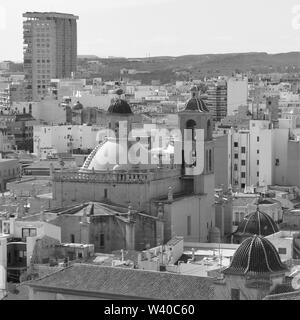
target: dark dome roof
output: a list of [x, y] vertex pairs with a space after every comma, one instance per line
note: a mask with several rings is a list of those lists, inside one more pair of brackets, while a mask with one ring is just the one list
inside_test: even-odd
[[108, 113], [125, 114], [132, 114], [132, 111], [130, 106], [126, 100], [121, 99], [117, 99], [112, 103], [108, 109]]
[[209, 112], [209, 111], [205, 103], [201, 98], [197, 97], [191, 97], [187, 102], [185, 107], [185, 111], [192, 111], [205, 112]]
[[83, 108], [83, 106], [78, 100], [76, 104], [74, 104], [73, 109], [74, 110], [82, 110]]
[[271, 217], [267, 214], [258, 210], [255, 211], [257, 212], [254, 212], [246, 216], [240, 223], [235, 233], [235, 235], [248, 235], [246, 234], [252, 235], [269, 236], [267, 235], [273, 234], [279, 231], [279, 229], [277, 225]]
[[266, 238], [255, 235], [255, 236], [245, 239], [236, 251], [229, 267], [223, 271], [224, 274], [249, 275], [257, 276], [277, 272], [282, 272], [287, 270], [287, 266], [282, 263], [279, 255], [276, 249], [272, 243], [268, 240]]

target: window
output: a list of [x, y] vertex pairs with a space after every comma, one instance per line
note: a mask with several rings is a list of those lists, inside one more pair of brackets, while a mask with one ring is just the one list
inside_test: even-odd
[[246, 153], [246, 148], [245, 147], [241, 147], [241, 153]]
[[257, 150], [257, 154], [259, 154], [259, 150]]
[[234, 164], [234, 171], [237, 171], [238, 169], [238, 165], [236, 164]]
[[244, 166], [246, 165], [246, 160], [241, 160], [241, 165]]
[[191, 216], [187, 216], [187, 235], [190, 236], [191, 234]]
[[236, 159], [238, 159], [238, 154], [236, 152], [234, 155], [235, 160]]
[[259, 160], [257, 160], [257, 165], [259, 165]]
[[238, 147], [238, 142], [234, 142], [234, 146], [235, 148]]
[[75, 235], [73, 234], [71, 234], [70, 238], [71, 238], [70, 242], [73, 243], [75, 243]]
[[22, 228], [22, 238], [31, 237], [35, 237], [37, 235], [37, 231], [36, 228]]
[[232, 287], [231, 292], [231, 300], [240, 300], [240, 290], [238, 289], [233, 289]]
[[106, 189], [104, 189], [104, 198], [107, 199], [108, 195], [108, 190]]
[[259, 142], [259, 137], [257, 137], [257, 142]]
[[278, 248], [278, 253], [281, 254], [286, 254], [287, 252], [286, 253], [286, 248]]
[[257, 177], [259, 177], [259, 172], [257, 172]]
[[245, 189], [245, 183], [242, 183], [241, 185], [241, 189]]
[[280, 162], [278, 158], [276, 158], [275, 162], [275, 166], [279, 166]]
[[210, 172], [212, 169], [212, 152], [213, 151], [209, 150], [209, 168]]
[[8, 222], [3, 222], [3, 233], [6, 234], [10, 234], [10, 223]]
[[241, 172], [241, 178], [245, 178], [246, 177], [246, 173], [245, 172]]
[[104, 248], [105, 244], [105, 237], [104, 233], [101, 233], [100, 236], [100, 247], [103, 248]]

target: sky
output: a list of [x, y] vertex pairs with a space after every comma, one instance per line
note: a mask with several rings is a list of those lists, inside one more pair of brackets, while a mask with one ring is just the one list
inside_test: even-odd
[[188, 54], [226, 53], [239, 52], [263, 52], [274, 53], [296, 51], [300, 51], [300, 0], [204, 0], [47, 0], [28, 0], [22, 1], [0, 0], [0, 60], [22, 61], [22, 13], [29, 11], [52, 11], [75, 14], [79, 16], [78, 25], [78, 54], [90, 54], [102, 57], [112, 56], [133, 57], [159, 56], [163, 55], [176, 56]]

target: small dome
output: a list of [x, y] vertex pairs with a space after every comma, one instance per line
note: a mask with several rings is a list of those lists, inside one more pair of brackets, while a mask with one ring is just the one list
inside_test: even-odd
[[185, 107], [185, 111], [192, 111], [205, 112], [209, 112], [209, 111], [205, 103], [201, 98], [197, 97], [191, 97], [187, 102]]
[[83, 106], [78, 100], [76, 104], [75, 103], [72, 109], [75, 110], [82, 110], [83, 108]]
[[257, 212], [254, 212], [246, 216], [240, 223], [235, 233], [233, 234], [238, 235], [248, 235], [250, 236], [255, 234], [258, 235], [263, 236], [267, 236], [271, 234], [273, 234], [279, 231], [279, 229], [277, 225], [271, 217], [267, 214], [258, 210], [255, 211]]
[[115, 90], [115, 94], [119, 95], [120, 96], [124, 93], [123, 89], [119, 88]]
[[222, 272], [225, 274], [246, 275], [259, 276], [272, 273], [281, 272], [287, 271], [287, 266], [282, 263], [279, 255], [276, 249], [272, 243], [265, 238], [256, 235], [243, 241], [236, 251], [229, 267]]
[[130, 106], [127, 101], [119, 98], [112, 103], [108, 109], [108, 113], [121, 114], [132, 114], [132, 111]]

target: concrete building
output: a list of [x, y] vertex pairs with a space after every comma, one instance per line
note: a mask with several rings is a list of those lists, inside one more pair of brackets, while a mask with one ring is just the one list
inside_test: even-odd
[[77, 21], [78, 17], [70, 14], [66, 14], [51, 12], [27, 12], [22, 15], [26, 19], [23, 23], [24, 47], [24, 70], [28, 84], [27, 88], [32, 94], [32, 100], [37, 100], [46, 94], [51, 78], [70, 78], [72, 73], [76, 72], [77, 60]]
[[290, 140], [290, 136], [292, 129], [287, 125], [288, 120], [279, 119], [279, 128], [274, 128], [269, 120], [250, 120], [249, 129], [230, 129], [226, 130], [227, 134], [216, 136], [216, 143], [217, 147], [216, 152], [217, 156], [216, 163], [222, 161], [228, 169], [228, 173], [216, 170], [216, 188], [222, 184], [226, 187], [229, 183], [235, 191], [243, 190], [249, 186], [267, 186], [276, 184], [281, 185], [299, 185], [300, 180], [298, 178], [299, 155], [297, 147], [297, 140]]
[[40, 156], [43, 152], [43, 150], [51, 150], [55, 149], [57, 153], [71, 153], [75, 152], [77, 153], [94, 149], [98, 145], [99, 141], [99, 133], [102, 127], [98, 126], [76, 125], [62, 125], [60, 126], [34, 126], [33, 134], [34, 146], [34, 153]]
[[6, 258], [7, 268], [7, 282], [11, 281], [14, 282], [19, 282], [20, 275], [27, 270], [31, 263], [31, 260], [34, 253], [35, 244], [37, 240], [46, 236], [51, 238], [60, 242], [61, 238], [61, 232], [60, 228], [43, 221], [23, 221], [15, 217], [10, 218], [2, 221], [1, 231], [3, 235], [7, 237], [7, 254]]
[[248, 97], [248, 80], [246, 77], [240, 76], [234, 76], [236, 77], [232, 77], [227, 80], [227, 115], [232, 115], [237, 111], [239, 106], [243, 106], [247, 105]]
[[214, 121], [219, 121], [225, 117], [226, 117], [227, 113], [227, 84], [225, 80], [218, 80], [218, 81], [208, 84], [208, 88], [207, 93], [208, 96], [207, 101], [207, 106], [208, 106], [211, 113]]
[[13, 180], [19, 178], [21, 173], [20, 166], [18, 161], [13, 159], [0, 159], [0, 192], [2, 192], [6, 191], [6, 186], [8, 182]]

